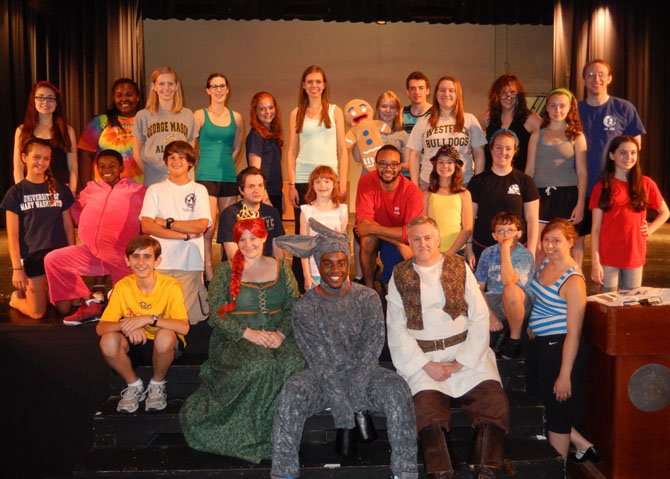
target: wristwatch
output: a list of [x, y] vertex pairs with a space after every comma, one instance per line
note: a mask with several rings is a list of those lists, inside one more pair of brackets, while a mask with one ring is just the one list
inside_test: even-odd
[[165, 219], [165, 228], [167, 229], [171, 229], [172, 227], [172, 223], [175, 221], [174, 218], [170, 218], [172, 217]]
[[152, 322], [151, 325], [152, 327], [156, 327], [157, 326], [158, 316], [154, 315], [151, 315]]

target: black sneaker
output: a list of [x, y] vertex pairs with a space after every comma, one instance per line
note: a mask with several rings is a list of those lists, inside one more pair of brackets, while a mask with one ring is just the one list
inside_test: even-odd
[[507, 337], [505, 337], [499, 349], [497, 356], [503, 359], [518, 359], [521, 355], [522, 351], [520, 339], [514, 339]]

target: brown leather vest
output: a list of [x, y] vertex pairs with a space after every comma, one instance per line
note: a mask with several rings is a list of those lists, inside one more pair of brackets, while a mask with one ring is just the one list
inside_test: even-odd
[[[466, 315], [468, 306], [465, 297], [465, 263], [463, 257], [455, 254], [444, 254], [444, 260], [440, 277], [440, 282], [444, 291], [445, 303], [443, 310], [454, 319], [461, 315]], [[423, 325], [419, 274], [413, 269], [414, 259], [408, 259], [394, 267], [394, 282], [401, 297], [407, 318], [407, 329], [423, 330]]]

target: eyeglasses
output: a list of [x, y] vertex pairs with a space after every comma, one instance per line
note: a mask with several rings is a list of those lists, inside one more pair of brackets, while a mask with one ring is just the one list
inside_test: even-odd
[[36, 95], [35, 100], [36, 102], [41, 103], [46, 103], [48, 104], [57, 102], [55, 97], [37, 96]]
[[516, 92], [502, 92], [500, 96], [503, 99], [516, 99], [518, 95], [518, 93]]
[[225, 90], [228, 88], [227, 85], [223, 84], [211, 84], [207, 87], [210, 89], [217, 90]]
[[495, 232], [496, 234], [501, 236], [505, 235], [510, 235], [515, 233], [519, 230], [515, 229], [503, 229], [502, 228], [495, 230]]
[[400, 167], [401, 163], [397, 162], [392, 162], [392, 163], [380, 161], [381, 162], [377, 162], [378, 167], [380, 168], [384, 168], [397, 169]]
[[609, 75], [609, 73], [601, 70], [602, 71], [594, 72], [587, 72], [585, 76], [590, 79], [592, 79], [597, 76], [600, 78], [603, 78]]

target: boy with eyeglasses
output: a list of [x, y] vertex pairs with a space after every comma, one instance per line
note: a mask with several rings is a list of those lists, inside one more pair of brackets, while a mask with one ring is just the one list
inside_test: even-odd
[[507, 322], [508, 334], [502, 333], [497, 341], [496, 354], [504, 359], [515, 359], [521, 355], [521, 338], [523, 325], [532, 310], [532, 301], [527, 288], [534, 275], [535, 263], [531, 252], [518, 242], [523, 233], [522, 220], [517, 216], [507, 212], [499, 212], [491, 221], [492, 236], [498, 244], [490, 246], [483, 251], [476, 268], [475, 276], [483, 292], [489, 307], [490, 327], [491, 332], [502, 332], [504, 328], [503, 320]]

